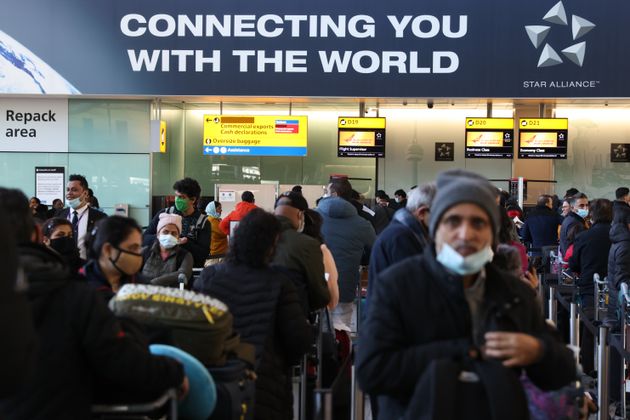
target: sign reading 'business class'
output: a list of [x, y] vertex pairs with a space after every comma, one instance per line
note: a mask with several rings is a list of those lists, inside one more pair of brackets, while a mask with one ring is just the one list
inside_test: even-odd
[[630, 25], [626, 24], [630, 3], [624, 0], [609, 0], [601, 4], [588, 0], [530, 0], [525, 7], [515, 8], [513, 2], [502, 0], [407, 1], [393, 0], [384, 5], [380, 0], [348, 1], [322, 0], [318, 2], [275, 0], [262, 2], [251, 0], [199, 0], [150, 2], [142, 0], [116, 0], [93, 2], [86, 8], [84, 0], [34, 1], [14, 3], [0, 14], [0, 93], [122, 94], [161, 95], [219, 95], [435, 97], [601, 97], [630, 96], [630, 86], [622, 75], [630, 74]]

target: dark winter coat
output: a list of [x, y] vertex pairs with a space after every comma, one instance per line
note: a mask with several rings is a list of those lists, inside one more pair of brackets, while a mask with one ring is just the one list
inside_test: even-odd
[[613, 308], [617, 308], [617, 298], [621, 283], [627, 283], [630, 287], [630, 231], [625, 223], [613, 223], [610, 230], [610, 236], [611, 245], [608, 260], [608, 283], [610, 291], [610, 303]]
[[569, 268], [580, 275], [578, 283], [581, 295], [593, 295], [593, 274], [598, 273], [602, 279], [607, 276], [609, 251], [611, 247], [611, 243], [609, 235], [611, 227], [610, 223], [596, 223], [589, 229], [577, 235], [575, 239], [573, 255], [569, 260]]
[[110, 395], [103, 394], [95, 395], [94, 389], [99, 385], [101, 390], [115, 389], [137, 402], [142, 402], [156, 398], [169, 388], [176, 387], [183, 381], [183, 369], [179, 363], [169, 358], [152, 356], [146, 347], [139, 346], [137, 341], [123, 332], [119, 323], [94, 290], [84, 283], [73, 281], [68, 270], [59, 256], [42, 245], [28, 245], [20, 248], [20, 258], [29, 282], [29, 298], [32, 308], [32, 314], [41, 350], [37, 358], [35, 373], [27, 385], [12, 397], [0, 402], [0, 419], [91, 419], [90, 407], [93, 402], [110, 400]]
[[[89, 260], [87, 264], [80, 270], [80, 274], [84, 276], [89, 286], [93, 288], [102, 298], [104, 303], [107, 305], [111, 299], [115, 296], [115, 294], [104, 273], [103, 273], [97, 260]], [[120, 284], [121, 286], [128, 283], [145, 283], [144, 279], [140, 279], [138, 276], [125, 276], [120, 279]]]
[[[387, 419], [398, 419], [412, 403], [411, 398], [417, 385], [432, 362], [443, 360], [462, 360], [468, 355], [473, 343], [470, 309], [465, 298], [462, 278], [447, 271], [435, 258], [434, 252], [425, 250], [422, 256], [411, 257], [381, 272], [372, 297], [371, 308], [363, 327], [357, 355], [357, 368], [358, 378], [363, 390], [371, 395], [379, 396], [379, 412]], [[531, 289], [520, 280], [498, 269], [492, 264], [486, 264], [486, 277], [484, 314], [478, 337], [482, 337], [486, 331], [517, 331], [535, 336], [542, 341], [544, 350], [541, 360], [525, 369], [529, 378], [541, 389], [558, 389], [575, 378], [575, 365], [572, 354], [546, 325]], [[512, 383], [513, 389], [489, 389], [489, 395], [516, 396], [523, 405], [523, 392], [518, 383], [520, 372], [503, 368], [500, 382], [493, 379], [492, 383]], [[508, 401], [490, 400], [490, 408], [511, 407], [512, 400]], [[459, 404], [451, 399], [447, 404]]]
[[295, 287], [291, 281], [283, 275], [270, 268], [257, 269], [226, 262], [205, 268], [193, 287], [195, 291], [207, 294], [224, 302], [228, 307], [234, 318], [234, 328], [240, 335], [242, 341], [254, 345], [256, 349], [257, 373], [255, 404], [255, 419], [292, 419], [292, 396], [290, 367], [298, 362], [312, 342], [312, 333], [304, 315]]
[[539, 254], [542, 247], [558, 245], [558, 228], [562, 223], [563, 219], [558, 213], [544, 205], [542, 206], [536, 206], [533, 210], [528, 213], [526, 220], [521, 230], [521, 234], [524, 241], [531, 243], [536, 252]]
[[568, 234], [571, 228], [575, 225], [577, 225], [578, 233], [586, 230], [585, 220], [574, 212], [570, 211], [564, 219], [561, 226], [560, 235], [560, 251], [563, 256], [570, 245], [568, 238]]
[[325, 307], [330, 300], [330, 293], [324, 276], [325, 272], [322, 253], [319, 242], [315, 239], [302, 233], [297, 232], [288, 218], [279, 216], [278, 218], [282, 227], [280, 238], [276, 246], [273, 265], [283, 267], [295, 274], [290, 277], [296, 279], [296, 287], [301, 296], [305, 296], [305, 311], [309, 312]]
[[375, 240], [375, 231], [370, 223], [358, 215], [354, 206], [344, 199], [337, 197], [330, 197], [321, 200], [316, 210], [321, 214], [324, 221], [322, 228], [322, 234], [325, 243], [333, 255], [338, 272], [338, 281], [340, 293], [340, 302], [353, 302], [359, 281], [359, 269], [363, 252], [369, 254], [371, 247]]
[[369, 283], [367, 297], [368, 303], [374, 290], [374, 285], [378, 279], [377, 275], [387, 268], [411, 256], [420, 255], [430, 242], [427, 229], [405, 208], [397, 210], [390, 225], [378, 236], [372, 248], [370, 259], [369, 272]]
[[197, 208], [190, 216], [185, 216], [176, 209], [166, 208], [156, 214], [143, 234], [143, 246], [152, 246], [156, 240], [157, 234], [157, 227], [159, 223], [159, 214], [170, 211], [174, 214], [182, 216], [182, 231], [180, 237], [184, 237], [188, 238], [187, 242], [181, 246], [192, 254], [194, 262], [194, 267], [203, 267], [205, 262], [209, 255], [211, 236], [211, 224], [207, 221], [207, 217], [203, 217], [204, 222], [201, 226], [198, 223], [202, 214]]
[[612, 202], [613, 214], [613, 220], [615, 219], [615, 215], [620, 212], [629, 211], [630, 211], [630, 206], [623, 200], [615, 200]]

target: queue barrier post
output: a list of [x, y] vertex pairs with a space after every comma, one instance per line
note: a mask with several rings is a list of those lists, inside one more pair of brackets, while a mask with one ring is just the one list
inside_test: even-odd
[[597, 420], [608, 420], [608, 368], [609, 358], [608, 327], [601, 324], [599, 328], [598, 359], [599, 363], [598, 364], [597, 379], [599, 410], [597, 414]]
[[556, 286], [552, 285], [551, 284], [549, 288], [549, 292], [548, 309], [549, 315], [548, 319], [557, 325], [557, 302], [555, 298], [556, 290]]

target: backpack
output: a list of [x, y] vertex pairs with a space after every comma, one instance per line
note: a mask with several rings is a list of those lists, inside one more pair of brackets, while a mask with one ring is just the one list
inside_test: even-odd
[[[193, 229], [189, 232], [187, 236], [192, 238], [196, 240], [198, 232], [200, 232], [204, 227], [207, 220], [207, 215], [201, 213], [198, 218], [195, 224]], [[175, 214], [176, 208], [172, 206], [166, 209], [165, 208], [165, 213], [170, 214]]]
[[110, 303], [110, 307], [117, 317], [130, 318], [148, 327], [169, 329], [172, 337], [173, 345], [191, 354], [206, 366], [223, 366], [229, 357], [235, 355], [247, 361], [253, 361], [253, 346], [240, 342], [240, 337], [233, 329], [233, 318], [227, 307], [223, 302], [205, 295], [191, 291], [153, 285], [139, 284], [125, 284]]

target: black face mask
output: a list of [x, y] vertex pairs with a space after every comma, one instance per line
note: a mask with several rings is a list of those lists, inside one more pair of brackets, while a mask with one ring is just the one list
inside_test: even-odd
[[73, 268], [78, 268], [81, 264], [80, 260], [79, 251], [72, 237], [61, 237], [54, 239], [50, 240], [50, 247], [60, 254], [67, 263]]

